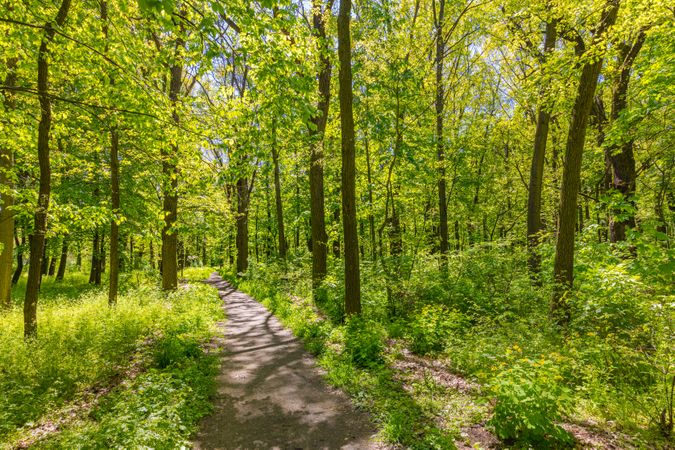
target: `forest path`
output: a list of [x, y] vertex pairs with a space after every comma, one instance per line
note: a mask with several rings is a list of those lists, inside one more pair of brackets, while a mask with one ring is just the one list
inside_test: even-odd
[[301, 344], [266, 308], [249, 296], [235, 289], [214, 272], [206, 282], [216, 287], [225, 305], [227, 318], [220, 372], [217, 378], [217, 390], [214, 413], [203, 420], [194, 442], [195, 449], [326, 449], [368, 449], [381, 448], [370, 439], [375, 432], [367, 414], [354, 408], [344, 393], [328, 388], [312, 357], [303, 348]]

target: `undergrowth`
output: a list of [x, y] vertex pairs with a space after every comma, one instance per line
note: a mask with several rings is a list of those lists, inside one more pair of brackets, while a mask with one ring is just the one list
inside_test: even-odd
[[[562, 330], [549, 319], [550, 283], [534, 286], [527, 271], [526, 250], [508, 242], [476, 246], [449, 257], [446, 270], [441, 270], [437, 259], [426, 255], [392, 257], [362, 266], [363, 318], [345, 323], [341, 265], [332, 266], [315, 303], [311, 303], [311, 262], [306, 254], [293, 255], [285, 264], [252, 265], [248, 273], [237, 279], [225, 272], [226, 277], [263, 303], [302, 338], [310, 350], [317, 354], [330, 382], [350, 393], [357, 403], [372, 411], [386, 440], [420, 448], [453, 448], [452, 440], [460, 438], [461, 426], [446, 423], [481, 423], [512, 447], [564, 448], [576, 445], [572, 436], [560, 426], [566, 423], [585, 424], [589, 432], [609, 436], [614, 446], [660, 447], [672, 445], [673, 381], [675, 370], [673, 271], [674, 252], [650, 241], [648, 236], [635, 238], [638, 258], [626, 258], [626, 249], [595, 241], [595, 233], [586, 234], [578, 253], [574, 295], [569, 299], [572, 321]], [[480, 397], [492, 407], [490, 412], [479, 406], [474, 416], [451, 409], [452, 395], [430, 382], [430, 389], [402, 385], [391, 368], [398, 355], [386, 346], [400, 341], [417, 354], [442, 361], [447, 369], [482, 387]], [[552, 245], [543, 245], [543, 280], [552, 277]], [[461, 402], [480, 403], [481, 399], [463, 398]]]
[[46, 295], [41, 301], [38, 312], [39, 327], [37, 340], [24, 341], [22, 334], [22, 313], [17, 307], [0, 318], [0, 441], [9, 447], [30, 435], [30, 430], [45, 420], [58, 420], [59, 408], [79, 401], [97, 390], [111, 390], [90, 413], [67, 425], [64, 431], [39, 444], [51, 448], [178, 448], [185, 445], [196, 423], [210, 408], [209, 398], [214, 378], [214, 359], [203, 352], [200, 344], [214, 335], [214, 323], [222, 317], [221, 303], [212, 287], [199, 284], [189, 285], [167, 296], [151, 285], [144, 283], [121, 294], [115, 308], [108, 308], [106, 291], [86, 290], [81, 296]]

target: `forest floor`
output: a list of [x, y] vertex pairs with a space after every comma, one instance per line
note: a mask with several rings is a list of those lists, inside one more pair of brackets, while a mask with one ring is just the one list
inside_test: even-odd
[[203, 419], [194, 443], [196, 449], [237, 448], [320, 448], [371, 449], [383, 447], [372, 439], [376, 432], [366, 412], [355, 409], [346, 395], [327, 386], [313, 357], [305, 351], [301, 343], [262, 305], [247, 295], [235, 289], [214, 272], [207, 282], [216, 287], [225, 304], [228, 320], [224, 339], [220, 373], [217, 378], [217, 388], [214, 413]]

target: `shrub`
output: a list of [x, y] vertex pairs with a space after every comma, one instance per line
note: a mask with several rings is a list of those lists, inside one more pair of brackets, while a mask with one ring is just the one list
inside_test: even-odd
[[359, 316], [354, 316], [347, 319], [345, 342], [345, 352], [351, 359], [353, 363], [359, 367], [371, 367], [379, 365], [383, 362], [383, 358], [385, 331], [382, 326], [378, 323]]
[[[490, 422], [498, 436], [506, 442], [522, 441], [543, 446], [547, 444], [559, 447], [565, 444], [571, 444], [572, 439], [570, 435], [556, 424], [563, 414], [571, 409], [572, 404], [571, 391], [561, 383], [559, 362], [543, 358], [539, 360], [510, 358], [509, 363], [502, 363], [503, 370], [496, 375], [491, 385], [491, 389], [496, 398], [494, 414]], [[519, 347], [514, 346], [513, 350], [516, 356], [519, 352]]]
[[408, 336], [410, 341], [410, 347], [413, 352], [420, 354], [435, 353], [443, 350], [449, 337], [452, 333], [465, 328], [468, 324], [467, 318], [460, 312], [453, 310], [449, 310], [445, 307], [438, 305], [425, 305], [410, 324], [410, 328]]

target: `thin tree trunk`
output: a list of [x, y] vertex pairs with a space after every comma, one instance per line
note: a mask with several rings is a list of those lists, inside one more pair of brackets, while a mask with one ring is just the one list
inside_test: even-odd
[[331, 65], [326, 40], [325, 14], [330, 14], [332, 0], [322, 9], [322, 0], [313, 0], [313, 30], [319, 53], [319, 61], [320, 67], [318, 77], [319, 98], [317, 108], [318, 112], [312, 119], [313, 126], [309, 128], [312, 136], [311, 146], [309, 183], [310, 187], [310, 201], [312, 256], [312, 284], [316, 299], [316, 291], [325, 277], [327, 270], [327, 236], [325, 228], [325, 206], [323, 173], [324, 137], [330, 102]]
[[24, 261], [23, 257], [26, 240], [25, 231], [22, 234], [20, 245], [17, 240], [17, 266], [12, 277], [11, 281], [12, 285], [16, 285], [22, 274], [24, 266]]
[[237, 262], [236, 260], [237, 273], [245, 273], [248, 268], [248, 258], [249, 254], [248, 247], [248, 223], [249, 201], [249, 188], [247, 179], [243, 177], [237, 181], [236, 189], [237, 191], [237, 205], [236, 230]]
[[338, 52], [340, 65], [339, 78], [339, 88], [341, 127], [342, 172], [342, 211], [344, 242], [345, 293], [345, 312], [347, 316], [361, 313], [360, 277], [355, 182], [356, 170], [354, 126], [352, 104], [353, 99], [352, 84], [350, 22], [351, 16], [351, 0], [341, 0], [338, 19]]
[[439, 0], [439, 8], [435, 23], [436, 33], [436, 54], [435, 58], [436, 70], [436, 98], [435, 102], [436, 116], [436, 142], [438, 169], [439, 218], [440, 248], [441, 257], [443, 261], [443, 267], [446, 267], [445, 262], [447, 258], [448, 246], [448, 229], [445, 169], [445, 154], [443, 132], [444, 98], [443, 71], [443, 66], [445, 50], [445, 38], [443, 35], [443, 28], [445, 4], [445, 0]]
[[284, 229], [283, 212], [283, 208], [281, 192], [280, 178], [279, 155], [276, 139], [276, 130], [274, 126], [273, 133], [272, 153], [274, 169], [274, 177], [275, 197], [277, 221], [278, 235], [279, 255], [282, 259], [286, 259], [287, 253], [287, 246]]
[[367, 139], [366, 138], [365, 144], [367, 171], [368, 192], [369, 208], [368, 220], [369, 222], [369, 231], [371, 242], [371, 257], [372, 261], [376, 261], [376, 254], [377, 256], [376, 246], [375, 223], [373, 210], [374, 206], [373, 197], [373, 188], [371, 168], [370, 153]]
[[[12, 267], [15, 224], [13, 207], [14, 203], [13, 186], [14, 155], [11, 145], [4, 145], [0, 144], [0, 309], [8, 309], [11, 305]], [[15, 69], [18, 61], [15, 57], [7, 60], [7, 74], [4, 81], [5, 86], [12, 87], [16, 85], [17, 78]], [[4, 109], [8, 112], [14, 110], [16, 106], [14, 95], [11, 90], [4, 90]], [[5, 126], [10, 127], [9, 122]]]
[[63, 281], [66, 269], [68, 253], [69, 242], [67, 237], [64, 237], [63, 240], [60, 258], [56, 278], [57, 281]]
[[[541, 267], [541, 258], [539, 252], [540, 235], [543, 229], [541, 214], [541, 204], [544, 166], [550, 119], [550, 112], [542, 105], [544, 88], [540, 92], [540, 103], [538, 110], [533, 153], [531, 164], [528, 197], [527, 226], [527, 241], [529, 254], [528, 265], [534, 281], [540, 286], [541, 280], [539, 276]], [[554, 49], [557, 36], [555, 21], [550, 21], [546, 25], [542, 63], [547, 59], [549, 53]]]
[[[120, 212], [120, 193], [119, 182], [120, 178], [119, 169], [119, 158], [118, 154], [119, 140], [118, 132], [116, 128], [112, 128], [110, 132], [110, 168], [111, 190], [111, 205], [113, 216], [110, 227], [110, 268], [108, 298], [108, 303], [111, 307], [116, 304], [117, 300], [119, 280], [119, 226], [117, 220], [117, 216]], [[108, 5], [106, 1], [102, 1], [100, 6], [101, 10], [102, 30], [106, 40], [105, 49], [106, 55], [108, 51]], [[115, 84], [114, 79], [111, 74], [109, 77], [109, 83], [112, 88]]]
[[[24, 338], [31, 338], [37, 336], [37, 307], [40, 278], [40, 271], [43, 254], [51, 189], [51, 175], [49, 142], [52, 122], [51, 99], [49, 92], [49, 45], [53, 42], [56, 31], [52, 22], [47, 22], [44, 29], [44, 34], [38, 51], [37, 62], [37, 90], [40, 104], [41, 114], [38, 130], [38, 140], [37, 145], [40, 174], [39, 180], [38, 199], [34, 215], [34, 230], [30, 242], [30, 262], [24, 304]], [[71, 2], [70, 0], [62, 0], [55, 22], [56, 27], [62, 27], [65, 22]]]
[[51, 255], [48, 271], [48, 275], [50, 276], [54, 276], [56, 271], [56, 257], [54, 254], [52, 257]]
[[91, 264], [89, 280], [89, 284], [96, 284], [96, 280], [100, 278], [100, 272], [99, 251], [100, 247], [99, 242], [99, 233], [97, 228], [94, 232], [92, 243], [92, 247]]
[[[579, 82], [567, 138], [561, 188], [559, 212], [559, 225], [556, 246], [554, 269], [554, 285], [551, 306], [551, 314], [560, 326], [568, 323], [570, 310], [567, 301], [573, 282], [575, 227], [577, 208], [577, 200], [580, 184], [581, 166], [588, 119], [591, 109], [603, 60], [600, 56], [583, 64], [582, 72]], [[607, 28], [614, 24], [618, 13], [619, 1], [612, 0], [606, 5], [602, 15], [601, 23], [593, 39], [593, 46], [598, 44]]]
[[[165, 184], [163, 202], [164, 219], [165, 223], [162, 229], [162, 289], [167, 291], [176, 290], [178, 278], [177, 263], [177, 234], [173, 226], [177, 219], [178, 193], [177, 195], [178, 179], [177, 161], [178, 157], [178, 144], [170, 144], [170, 152], [164, 150], [162, 156], [162, 168]], [[174, 123], [178, 126], [179, 118], [176, 106], [181, 87], [182, 77], [182, 66], [177, 61], [170, 69], [171, 74], [169, 96], [173, 109], [172, 115]], [[175, 49], [175, 58], [179, 58], [180, 49], [183, 45], [181, 40], [177, 38]]]

